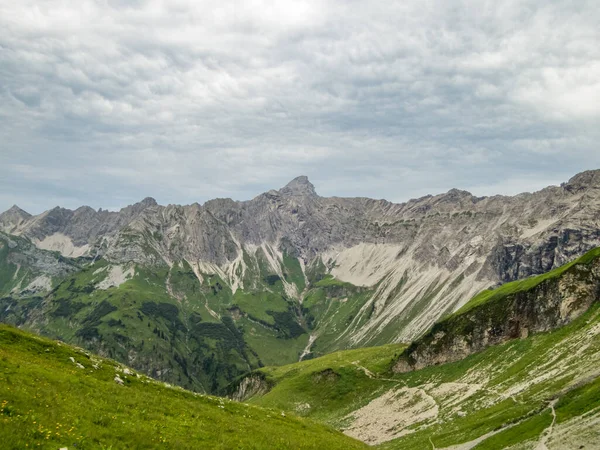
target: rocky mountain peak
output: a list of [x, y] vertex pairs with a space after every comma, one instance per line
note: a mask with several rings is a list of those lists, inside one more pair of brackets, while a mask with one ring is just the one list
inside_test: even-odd
[[310, 182], [307, 176], [300, 176], [295, 178], [279, 191], [282, 195], [299, 196], [307, 196], [312, 197], [317, 196], [314, 185]]
[[121, 209], [121, 213], [130, 214], [137, 214], [145, 210], [146, 208], [158, 206], [157, 201], [151, 197], [147, 197], [140, 201], [134, 204]]
[[89, 206], [81, 206], [74, 211], [75, 214], [81, 216], [92, 216], [98, 213], [95, 210]]
[[596, 188], [600, 187], [600, 170], [589, 170], [576, 175], [568, 181], [564, 187], [567, 191], [575, 192], [580, 191], [591, 188]]
[[1, 215], [13, 215], [18, 216], [24, 218], [28, 218], [33, 217], [28, 213], [15, 204]]
[[138, 203], [139, 205], [147, 207], [156, 206], [158, 205], [157, 201], [153, 198], [151, 197], [147, 197], [142, 200], [142, 201]]
[[13, 205], [10, 209], [0, 214], [0, 231], [9, 232], [14, 231], [17, 226], [26, 221], [32, 217], [32, 215], [23, 210], [16, 205]]
[[459, 200], [472, 197], [472, 194], [470, 192], [453, 188], [443, 195], [446, 200]]

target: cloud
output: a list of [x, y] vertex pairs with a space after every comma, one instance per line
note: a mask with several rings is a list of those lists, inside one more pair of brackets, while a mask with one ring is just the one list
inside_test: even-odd
[[69, 206], [119, 207], [152, 194], [162, 203], [189, 203], [222, 196], [245, 199], [282, 185], [298, 174], [307, 174], [322, 195], [361, 195], [398, 201], [456, 187], [480, 193], [509, 193], [540, 188], [540, 183], [559, 183], [580, 170], [600, 167], [600, 46], [600, 12], [592, 0], [544, 2], [540, 0], [512, 1], [437, 0], [392, 2], [322, 1], [284, 1], [84, 0], [74, 3], [55, 0], [11, 2], [0, 1], [0, 211], [16, 202], [35, 213], [57, 204]]

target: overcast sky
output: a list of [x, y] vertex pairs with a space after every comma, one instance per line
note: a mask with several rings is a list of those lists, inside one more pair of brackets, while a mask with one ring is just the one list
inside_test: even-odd
[[272, 1], [0, 0], [0, 211], [15, 203], [35, 214], [57, 205], [73, 208], [82, 205], [114, 209], [153, 195], [161, 204], [203, 202], [216, 196], [245, 200], [272, 188], [279, 188], [297, 175], [308, 175], [320, 195], [363, 196], [399, 201], [456, 187], [481, 195], [530, 191], [566, 180], [579, 171], [600, 168], [600, 10], [597, 0], [534, 0]]

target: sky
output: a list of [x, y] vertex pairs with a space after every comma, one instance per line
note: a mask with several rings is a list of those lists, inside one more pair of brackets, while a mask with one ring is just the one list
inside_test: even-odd
[[600, 9], [596, 0], [527, 0], [279, 1], [0, 0], [0, 212], [16, 204], [34, 214], [56, 206], [117, 209], [152, 195], [160, 204], [187, 204], [222, 197], [244, 200], [285, 184], [297, 175], [307, 175], [322, 196], [365, 196], [398, 202], [459, 187], [477, 195], [514, 194], [561, 183], [580, 171], [600, 168]]

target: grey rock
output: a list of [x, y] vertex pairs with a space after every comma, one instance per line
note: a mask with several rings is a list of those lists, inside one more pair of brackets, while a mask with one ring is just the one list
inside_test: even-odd
[[402, 373], [456, 361], [495, 345], [514, 339], [526, 337], [533, 333], [549, 331], [566, 325], [586, 312], [592, 305], [600, 300], [600, 258], [588, 264], [575, 264], [559, 276], [547, 279], [530, 289], [512, 294], [498, 300], [491, 300], [437, 324], [426, 334], [411, 345], [400, 357], [394, 365], [394, 372]]
[[12, 233], [18, 230], [21, 225], [33, 216], [20, 208], [16, 205], [13, 205], [10, 209], [0, 214], [0, 231], [7, 233]]
[[[82, 206], [74, 211], [58, 207], [33, 217], [14, 207], [0, 216], [1, 228], [37, 244], [52, 236], [63, 235], [88, 258], [104, 257], [114, 263], [134, 262], [145, 265], [164, 265], [183, 260], [209, 263], [224, 267], [236, 259], [244, 248], [266, 244], [304, 261], [307, 266], [334, 253], [363, 244], [375, 246], [394, 246], [397, 257], [385, 267], [367, 268], [381, 272], [381, 280], [398, 266], [405, 267], [409, 282], [433, 271], [452, 279], [465, 278], [455, 296], [440, 294], [405, 333], [399, 332], [398, 339], [410, 339], [424, 331], [445, 312], [455, 309], [468, 300], [469, 286], [487, 287], [549, 271], [600, 245], [600, 170], [578, 174], [562, 186], [553, 186], [534, 193], [525, 193], [515, 196], [477, 197], [468, 192], [454, 189], [439, 195], [431, 195], [399, 204], [366, 198], [320, 197], [306, 176], [298, 177], [279, 190], [272, 190], [247, 201], [216, 199], [203, 204], [159, 206], [151, 197], [113, 213]], [[362, 330], [362, 343], [389, 317], [399, 317], [405, 314], [403, 296], [408, 294], [399, 290], [396, 298], [384, 301], [376, 296], [372, 299], [374, 314], [367, 327]], [[37, 263], [51, 270], [52, 261], [44, 262]], [[337, 264], [333, 259], [326, 266], [333, 271]], [[360, 283], [349, 276], [345, 281]]]
[[260, 373], [255, 373], [242, 378], [232, 390], [232, 392], [228, 397], [233, 400], [243, 402], [253, 397], [263, 395], [269, 392], [272, 387]]
[[35, 245], [28, 240], [23, 238], [9, 235], [0, 232], [0, 249], [4, 243], [10, 250], [7, 256], [7, 263], [25, 267], [35, 275], [46, 275], [52, 278], [62, 277], [68, 274], [80, 270], [79, 266], [73, 262], [54, 253], [38, 249]]

